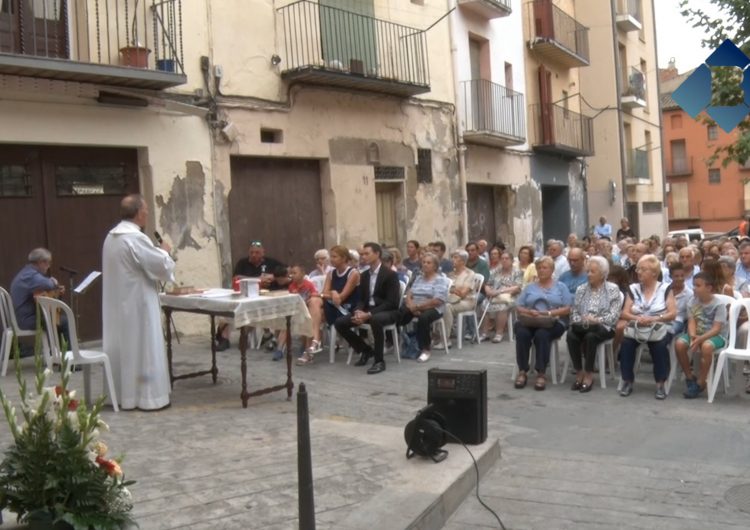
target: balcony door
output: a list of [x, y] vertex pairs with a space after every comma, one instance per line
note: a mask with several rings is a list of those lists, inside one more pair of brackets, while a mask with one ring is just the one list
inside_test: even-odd
[[336, 69], [362, 75], [379, 75], [378, 68], [378, 54], [374, 13], [374, 0], [320, 0], [320, 24], [322, 55], [328, 69]]
[[0, 0], [0, 52], [15, 54], [59, 58], [68, 58], [67, 4], [66, 0]]

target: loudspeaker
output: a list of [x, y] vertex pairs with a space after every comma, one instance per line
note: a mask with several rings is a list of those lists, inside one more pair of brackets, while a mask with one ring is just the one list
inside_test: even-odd
[[[487, 440], [487, 391], [486, 370], [449, 370], [437, 368], [428, 370], [428, 403], [434, 405], [434, 409], [442, 415], [445, 420], [445, 429], [466, 444], [480, 444]], [[448, 436], [447, 442], [457, 442]]]

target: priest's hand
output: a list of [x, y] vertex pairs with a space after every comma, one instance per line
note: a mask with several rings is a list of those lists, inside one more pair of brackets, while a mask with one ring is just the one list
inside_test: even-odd
[[166, 241], [162, 240], [159, 246], [160, 246], [160, 248], [164, 250], [168, 253], [171, 254], [172, 248]]

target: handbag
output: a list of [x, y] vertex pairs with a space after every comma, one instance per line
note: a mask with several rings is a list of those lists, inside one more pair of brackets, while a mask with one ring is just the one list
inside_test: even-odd
[[502, 304], [509, 305], [513, 303], [513, 296], [508, 293], [502, 293], [492, 298], [491, 303], [494, 304]]
[[624, 336], [635, 340], [640, 343], [653, 342], [659, 341], [665, 338], [669, 328], [665, 323], [656, 323], [649, 325], [639, 326], [636, 321], [629, 321], [624, 331]]
[[548, 316], [532, 316], [528, 315], [518, 314], [518, 322], [523, 326], [529, 328], [550, 328], [554, 326], [558, 319], [556, 317]]

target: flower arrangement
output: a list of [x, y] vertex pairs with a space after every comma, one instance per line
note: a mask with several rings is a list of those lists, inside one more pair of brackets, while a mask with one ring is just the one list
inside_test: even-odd
[[99, 416], [105, 398], [101, 398], [90, 408], [75, 398], [75, 391], [68, 389], [70, 373], [67, 369], [67, 359], [62, 355], [61, 383], [56, 386], [47, 386], [47, 379], [53, 372], [43, 367], [39, 332], [35, 352], [35, 369], [34, 390], [30, 391], [21, 373], [17, 340], [14, 344], [17, 376], [20, 396], [20, 424], [16, 408], [0, 389], [0, 401], [14, 441], [0, 464], [0, 509], [8, 509], [16, 514], [19, 523], [28, 523], [31, 528], [73, 528], [77, 530], [101, 529], [106, 530], [124, 529], [134, 523], [130, 515], [132, 508], [131, 497], [127, 487], [134, 482], [125, 481], [118, 457], [109, 459], [107, 446], [100, 439], [100, 432], [109, 429]]

